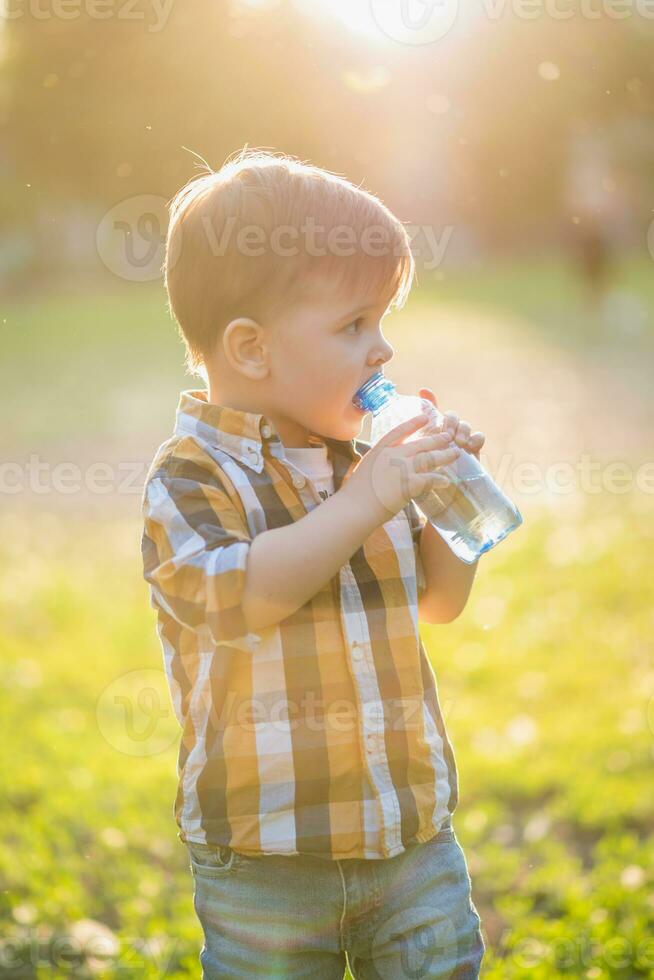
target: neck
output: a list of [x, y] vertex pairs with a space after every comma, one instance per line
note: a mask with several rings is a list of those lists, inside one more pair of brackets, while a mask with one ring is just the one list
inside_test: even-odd
[[214, 379], [209, 374], [208, 383], [208, 402], [239, 411], [265, 415], [275, 428], [283, 444], [289, 448], [311, 448], [316, 447], [308, 439], [315, 438], [307, 428], [294, 420], [275, 411], [271, 410], [247, 393], [230, 392], [224, 385], [219, 387]]

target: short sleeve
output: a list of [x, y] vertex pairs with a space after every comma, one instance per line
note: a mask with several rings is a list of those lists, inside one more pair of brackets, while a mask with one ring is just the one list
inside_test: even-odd
[[161, 471], [146, 483], [143, 498], [143, 519], [142, 553], [144, 578], [151, 585], [153, 601], [183, 626], [193, 630], [208, 629], [214, 643], [231, 645], [251, 652], [262, 637], [255, 633], [248, 633], [242, 605], [247, 560], [252, 540], [237, 509], [227, 493], [209, 473], [195, 476], [169, 475]]
[[426, 518], [418, 509], [413, 500], [410, 500], [405, 509], [409, 521], [414, 547], [414, 552], [416, 568], [416, 577], [418, 598], [420, 598], [426, 587], [426, 580], [420, 550], [420, 538], [422, 530], [427, 522]]

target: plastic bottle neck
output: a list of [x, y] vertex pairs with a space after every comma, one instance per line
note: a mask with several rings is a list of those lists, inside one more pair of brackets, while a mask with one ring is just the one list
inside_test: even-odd
[[378, 372], [359, 388], [353, 399], [354, 404], [376, 417], [397, 395], [396, 386], [382, 374]]

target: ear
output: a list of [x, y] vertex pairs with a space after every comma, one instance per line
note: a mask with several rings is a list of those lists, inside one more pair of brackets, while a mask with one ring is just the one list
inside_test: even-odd
[[249, 318], [242, 317], [232, 320], [223, 331], [222, 343], [225, 356], [233, 368], [241, 374], [253, 380], [259, 380], [267, 376], [269, 371], [268, 358], [268, 350], [264, 330], [256, 321]]

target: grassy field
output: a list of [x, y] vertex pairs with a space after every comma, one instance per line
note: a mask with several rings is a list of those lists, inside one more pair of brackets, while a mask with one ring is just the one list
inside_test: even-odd
[[[467, 854], [490, 951], [485, 975], [492, 978], [577, 976], [625, 978], [654, 975], [652, 870], [654, 861], [651, 773], [654, 739], [654, 676], [652, 656], [654, 593], [649, 559], [654, 542], [653, 527], [636, 497], [580, 515], [563, 526], [547, 518], [532, 521], [509, 547], [486, 557], [465, 614], [448, 627], [423, 627], [460, 768], [461, 798], [455, 826]], [[110, 931], [98, 949], [115, 953], [113, 976], [196, 976], [201, 934], [192, 909], [191, 882], [184, 849], [175, 838], [172, 814], [177, 726], [170, 713], [147, 595], [137, 567], [137, 526], [125, 521], [68, 525], [64, 519], [47, 515], [4, 522], [1, 529], [3, 652], [2, 714], [8, 736], [3, 741], [3, 830], [0, 854], [2, 930], [6, 940], [4, 963], [25, 961], [35, 967], [7, 976], [67, 976], [75, 949], [90, 949], [83, 920], [101, 923]], [[156, 691], [157, 727], [139, 755], [124, 735], [125, 711], [115, 692], [134, 704], [136, 730], [148, 729], [151, 704], [137, 711], [135, 691], [144, 684]]]
[[[483, 559], [470, 600], [461, 618], [446, 627], [422, 627], [459, 766], [461, 797], [454, 824], [467, 856], [488, 948], [483, 975], [487, 980], [654, 977], [654, 796], [651, 791], [654, 754], [654, 580], [651, 573], [654, 527], [647, 493], [579, 495], [560, 507], [530, 508], [519, 531]], [[56, 498], [25, 506], [13, 496], [0, 516], [1, 704], [6, 733], [0, 744], [5, 785], [0, 842], [0, 977], [198, 977], [201, 930], [192, 907], [192, 880], [184, 847], [177, 841], [172, 813], [178, 729], [170, 707], [147, 589], [140, 576], [138, 497], [125, 510], [60, 507]], [[194, 386], [179, 367], [179, 346], [164, 316], [160, 293], [124, 291], [16, 300], [7, 310], [7, 354], [1, 375], [4, 410], [20, 408], [5, 444], [53, 448], [115, 445], [122, 436], [146, 449], [168, 433], [179, 388]], [[488, 295], [489, 282], [446, 284], [449, 304], [503, 305]], [[524, 305], [514, 315], [533, 318], [534, 337], [546, 330]], [[647, 282], [638, 293], [651, 318], [652, 296]], [[436, 300], [421, 293], [405, 316]], [[555, 272], [540, 269], [541, 286]], [[38, 386], [46, 401], [30, 396]]]
[[478, 268], [449, 269], [432, 273], [415, 295], [418, 302], [457, 303], [516, 317], [535, 335], [547, 337], [551, 342], [568, 349], [582, 348], [586, 351], [598, 345], [621, 346], [627, 344], [633, 349], [650, 349], [653, 337], [654, 281], [651, 256], [644, 250], [638, 253], [616, 256], [607, 276], [605, 296], [599, 306], [593, 306], [586, 286], [577, 273], [575, 264], [560, 254], [528, 257], [519, 262], [512, 256], [489, 263], [480, 261]]

